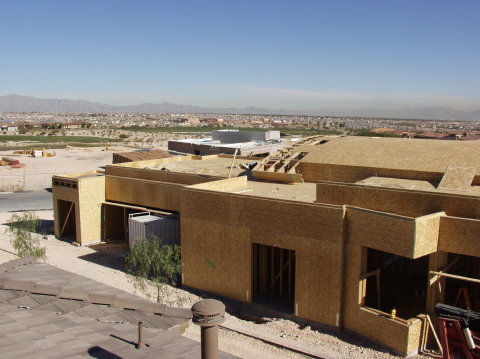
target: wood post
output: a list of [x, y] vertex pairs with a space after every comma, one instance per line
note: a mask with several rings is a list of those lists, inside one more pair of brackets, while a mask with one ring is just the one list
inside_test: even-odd
[[60, 237], [61, 237], [65, 229], [69, 219], [72, 211], [74, 207], [74, 202], [71, 202], [71, 204], [65, 220], [60, 232]]

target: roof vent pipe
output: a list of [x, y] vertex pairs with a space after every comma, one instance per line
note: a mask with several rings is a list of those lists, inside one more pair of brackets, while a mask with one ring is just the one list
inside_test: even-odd
[[194, 304], [191, 309], [193, 316], [192, 322], [200, 326], [201, 328], [201, 359], [218, 359], [218, 326], [225, 321], [225, 305], [220, 301], [212, 299], [205, 299]]

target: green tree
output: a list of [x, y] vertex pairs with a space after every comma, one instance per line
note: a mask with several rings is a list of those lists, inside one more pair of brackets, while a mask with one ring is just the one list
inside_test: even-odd
[[40, 258], [44, 260], [46, 256], [46, 249], [40, 246], [38, 238], [35, 238], [33, 234], [36, 230], [39, 219], [35, 213], [31, 212], [25, 212], [21, 215], [15, 214], [7, 221], [7, 227], [4, 233], [9, 233], [11, 236], [11, 242], [16, 252], [20, 257], [33, 256]]
[[181, 270], [180, 246], [163, 244], [161, 239], [154, 237], [137, 240], [132, 247], [130, 253], [126, 258], [127, 272], [132, 275], [134, 286], [150, 297], [151, 294], [150, 289], [150, 284], [155, 287], [157, 303], [165, 296], [165, 284], [176, 284], [178, 280]]

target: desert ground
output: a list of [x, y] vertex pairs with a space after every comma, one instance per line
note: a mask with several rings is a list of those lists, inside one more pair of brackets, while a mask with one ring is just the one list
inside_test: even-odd
[[[225, 326], [291, 346], [300, 347], [323, 358], [374, 358], [383, 359], [396, 358], [392, 354], [369, 342], [352, 335], [340, 334], [330, 334], [322, 330], [288, 320], [271, 317], [263, 319], [261, 324], [239, 318], [228, 313]], [[117, 244], [101, 244], [90, 247], [77, 247], [65, 242], [57, 240], [52, 233], [53, 221], [53, 210], [43, 210], [35, 212], [45, 226], [41, 234], [35, 234], [46, 249], [47, 263], [143, 297], [145, 294], [136, 290], [131, 279], [124, 271], [124, 256], [127, 252], [127, 248]], [[55, 156], [36, 158], [25, 155], [16, 156], [25, 167], [16, 169], [5, 166], [0, 167], [0, 183], [4, 191], [13, 189], [16, 184], [26, 190], [41, 191], [51, 186], [51, 175], [94, 170], [112, 162], [112, 151], [103, 147], [82, 149], [80, 148], [55, 150]], [[221, 329], [219, 333], [219, 343], [220, 349], [243, 358], [263, 358], [267, 359], [298, 358], [308, 357], [264, 342], [233, 331]], [[5, 233], [6, 224], [14, 212], [5, 211], [0, 213], [0, 263], [17, 258], [11, 245], [9, 235]], [[178, 288], [168, 287], [164, 300], [185, 307], [189, 307], [202, 297], [197, 294]], [[200, 341], [200, 331], [198, 326], [191, 324], [184, 335], [195, 340]], [[148, 143], [155, 144], [154, 148], [166, 148], [166, 134]], [[0, 156], [12, 156], [12, 151], [1, 151]], [[122, 150], [132, 150], [125, 146]], [[417, 356], [417, 358], [425, 358], [428, 356]]]

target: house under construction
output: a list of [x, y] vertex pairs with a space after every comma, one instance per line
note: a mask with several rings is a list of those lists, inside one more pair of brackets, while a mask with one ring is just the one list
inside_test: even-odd
[[55, 216], [55, 233], [58, 238], [71, 238], [83, 245], [105, 240], [129, 240], [129, 214], [145, 212], [167, 218], [179, 218], [183, 268], [183, 284], [240, 301], [265, 305], [335, 328], [353, 331], [384, 345], [403, 355], [415, 354], [423, 344], [426, 322], [422, 313], [433, 315], [434, 303], [477, 305], [480, 301], [480, 149], [480, 143], [471, 142], [384, 138], [315, 136], [300, 140], [260, 161], [250, 170], [252, 158], [225, 155], [189, 156], [107, 165], [104, 172], [81, 173], [53, 177], [53, 196]]

